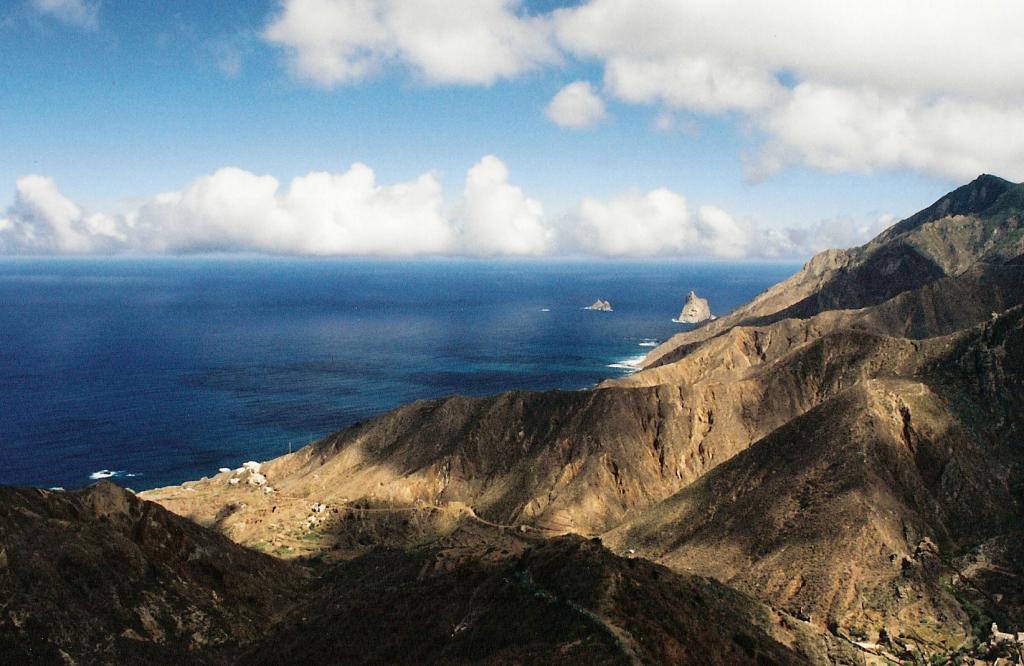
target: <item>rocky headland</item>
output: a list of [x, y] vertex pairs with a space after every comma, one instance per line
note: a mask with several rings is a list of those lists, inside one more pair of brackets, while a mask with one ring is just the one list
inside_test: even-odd
[[1020, 657], [1014, 637], [1024, 622], [1024, 186], [983, 175], [860, 247], [820, 253], [793, 276], [731, 313], [679, 334], [652, 350], [640, 371], [588, 391], [510, 392], [484, 398], [454, 397], [413, 403], [337, 432], [290, 455], [135, 496], [106, 483], [70, 493], [0, 488], [0, 651], [18, 663], [122, 663], [127, 660], [203, 663], [496, 663], [805, 664], [987, 663]]

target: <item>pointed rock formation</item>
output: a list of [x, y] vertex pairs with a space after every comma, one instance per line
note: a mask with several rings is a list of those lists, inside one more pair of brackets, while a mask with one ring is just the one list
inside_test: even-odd
[[711, 314], [710, 308], [707, 299], [698, 297], [695, 292], [691, 290], [688, 294], [686, 302], [678, 317], [672, 320], [678, 323], [686, 323], [693, 324], [715, 319], [716, 317]]
[[582, 309], [609, 312], [614, 311], [609, 301], [602, 299], [598, 299], [592, 304]]

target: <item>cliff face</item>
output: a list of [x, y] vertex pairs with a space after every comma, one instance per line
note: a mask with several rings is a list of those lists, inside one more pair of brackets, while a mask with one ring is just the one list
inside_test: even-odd
[[[573, 659], [692, 663], [698, 647], [723, 654], [778, 663], [857, 663], [858, 654], [942, 654], [981, 636], [992, 619], [1005, 628], [1024, 629], [1023, 598], [1006, 581], [1022, 575], [1018, 535], [1024, 518], [1024, 449], [1020, 446], [1024, 393], [1024, 232], [1020, 226], [1024, 187], [983, 176], [857, 249], [820, 253], [796, 275], [727, 316], [676, 336], [651, 353], [643, 370], [590, 391], [503, 394], [486, 398], [455, 397], [409, 404], [263, 465], [269, 489], [230, 483], [229, 473], [143, 495], [239, 543], [297, 562], [320, 562], [317, 585], [330, 593], [301, 596], [274, 624], [279, 632], [248, 654], [255, 661], [309, 644], [331, 649], [327, 626], [352, 625], [338, 636], [387, 662], [411, 648], [439, 662], [534, 660], [545, 650]], [[615, 557], [594, 543], [565, 533], [600, 536], [617, 554], [642, 557], [672, 569]], [[508, 633], [510, 617], [523, 617], [529, 633]], [[695, 595], [708, 604], [702, 622], [688, 600]], [[583, 570], [596, 571], [601, 587], [584, 585]], [[408, 627], [401, 635], [379, 633], [390, 622]], [[746, 629], [715, 618], [732, 613]]]

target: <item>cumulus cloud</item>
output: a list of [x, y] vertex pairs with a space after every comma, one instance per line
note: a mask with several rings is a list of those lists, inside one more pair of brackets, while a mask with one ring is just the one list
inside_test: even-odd
[[[1024, 82], [1011, 63], [1024, 62], [1024, 42], [1017, 33], [1024, 20], [1024, 4], [1014, 0], [869, 0], [841, 5], [810, 0], [755, 4], [739, 0], [592, 0], [550, 12], [529, 14], [522, 0], [283, 0], [262, 34], [265, 40], [282, 48], [295, 74], [323, 86], [349, 84], [379, 74], [388, 64], [406, 68], [431, 84], [488, 84], [573, 58], [602, 64], [604, 93], [621, 101], [698, 114], [735, 114], [758, 144], [750, 173], [763, 177], [794, 162], [829, 171], [868, 171], [905, 167], [957, 181], [984, 171], [997, 171], [1015, 179], [1024, 178]], [[603, 101], [579, 81], [561, 91], [546, 109], [551, 120], [567, 127], [589, 127], [603, 116]], [[76, 6], [85, 0], [32, 0], [37, 3]]]
[[766, 114], [761, 121], [770, 137], [753, 169], [754, 176], [764, 176], [791, 162], [801, 162], [828, 172], [851, 171], [868, 172], [880, 168], [908, 167], [934, 175], [965, 179], [983, 172], [996, 172], [1013, 178], [1024, 176], [1024, 112], [1017, 106], [981, 103], [947, 97], [924, 99], [911, 96], [883, 95], [872, 89], [852, 89], [804, 83], [797, 85], [786, 101]]
[[636, 257], [696, 254], [695, 247], [698, 237], [691, 221], [686, 198], [665, 188], [659, 188], [645, 193], [633, 190], [607, 200], [585, 197], [570, 220], [576, 242], [585, 253], [605, 256]]
[[32, 0], [32, 6], [38, 11], [49, 15], [66, 24], [87, 29], [95, 29], [98, 25], [99, 3], [86, 0]]
[[103, 213], [87, 214], [76, 204], [60, 192], [52, 178], [31, 174], [17, 180], [14, 201], [0, 220], [0, 254], [79, 254], [108, 252], [126, 239], [116, 219]]
[[359, 163], [342, 173], [312, 172], [282, 185], [276, 178], [229, 166], [195, 180], [181, 190], [159, 194], [120, 214], [87, 211], [60, 192], [52, 178], [34, 175], [17, 180], [14, 201], [0, 217], [0, 254], [75, 254], [248, 252], [300, 256], [541, 256], [583, 254], [610, 257], [710, 257], [726, 259], [804, 257], [829, 247], [847, 247], [865, 242], [896, 220], [891, 214], [864, 221], [839, 216], [807, 227], [765, 230], [749, 220], [739, 219], [716, 205], [702, 205], [693, 214], [685, 197], [669, 189], [631, 190], [606, 199], [584, 198], [573, 213], [555, 220], [546, 218], [542, 204], [511, 182], [507, 166], [490, 154], [468, 169], [460, 199], [447, 215], [441, 182], [430, 172], [404, 183], [379, 184], [371, 168]]
[[447, 252], [454, 241], [449, 223], [443, 214], [442, 186], [431, 173], [409, 182], [385, 186], [377, 184], [372, 169], [359, 163], [343, 173], [315, 172], [293, 179], [284, 190], [272, 176], [259, 176], [238, 168], [226, 168], [197, 180], [181, 191], [159, 195], [129, 217], [141, 249], [160, 252], [185, 252], [240, 249], [261, 252], [308, 255], [369, 255], [404, 256]]
[[570, 220], [578, 247], [586, 253], [612, 257], [697, 256], [733, 259], [760, 255], [767, 249], [755, 243], [759, 234], [752, 225], [739, 222], [721, 208], [711, 205], [700, 206], [695, 217], [691, 215], [686, 199], [681, 195], [665, 188], [660, 188], [645, 192], [633, 190], [607, 200], [585, 198]]
[[409, 181], [382, 186], [368, 166], [357, 163], [344, 173], [312, 172], [283, 186], [276, 178], [229, 166], [199, 178], [178, 191], [159, 194], [131, 210], [119, 214], [89, 213], [60, 192], [52, 178], [29, 175], [17, 181], [14, 201], [0, 218], [0, 254], [39, 254], [253, 252], [273, 254], [334, 256], [509, 255], [541, 256], [555, 250], [555, 233], [545, 221], [542, 204], [511, 183], [506, 165], [495, 156], [486, 156], [467, 171], [462, 199], [453, 215], [446, 214], [442, 185], [432, 172]]
[[298, 75], [326, 87], [356, 82], [378, 73], [387, 62], [395, 61], [410, 67], [431, 83], [473, 84], [488, 85], [501, 78], [508, 78], [558, 60], [559, 55], [550, 38], [549, 21], [544, 18], [525, 16], [517, 0], [362, 0], [282, 0], [280, 11], [264, 30], [264, 39], [285, 49], [292, 70]]
[[[741, 223], [723, 209], [713, 205], [706, 205], [699, 209], [697, 217], [697, 226], [701, 233], [702, 244], [710, 255], [715, 257], [735, 259], [745, 257], [758, 252], [752, 252], [751, 243], [755, 241], [756, 231], [752, 225]], [[764, 248], [755, 248], [763, 252]]]
[[592, 84], [587, 81], [576, 81], [565, 86], [554, 96], [545, 111], [548, 118], [553, 122], [561, 126], [576, 129], [586, 129], [594, 126], [606, 115], [604, 102], [595, 92]]
[[406, 256], [452, 252], [455, 240], [451, 225], [444, 215], [441, 185], [433, 174], [425, 174], [412, 181], [390, 185], [377, 185], [372, 169], [358, 163], [342, 174], [315, 172], [292, 180], [286, 189], [272, 176], [260, 176], [238, 168], [225, 168], [198, 179], [180, 191], [157, 195], [136, 209], [119, 215], [88, 214], [58, 191], [53, 180], [35, 175], [18, 180], [15, 201], [0, 222], [0, 249], [6, 253], [54, 254], [82, 254], [104, 252], [184, 253], [218, 251], [247, 251], [277, 254]]
[[668, 64], [691, 59], [709, 59], [726, 66], [761, 72], [790, 72], [801, 79], [857, 86], [867, 83], [888, 91], [927, 94], [955, 91], [977, 98], [1001, 99], [1021, 92], [1021, 81], [1011, 67], [992, 67], [992, 63], [1020, 62], [1024, 57], [1024, 46], [1015, 34], [1024, 17], [1024, 6], [1014, 0], [981, 0], [967, 4], [954, 0], [870, 0], [842, 5], [806, 0], [793, 0], [780, 4], [753, 4], [740, 0], [651, 0], [637, 4], [615, 0], [591, 0], [580, 7], [556, 12], [558, 37], [564, 47], [579, 55], [604, 60], [629, 57]]
[[545, 224], [543, 208], [539, 201], [527, 197], [520, 188], [509, 183], [509, 173], [504, 163], [496, 157], [488, 155], [467, 172], [460, 217], [462, 221], [462, 250], [469, 254], [488, 256], [501, 255], [541, 256], [554, 250], [554, 231]]
[[751, 166], [753, 175], [763, 176], [794, 162], [829, 171], [868, 171], [906, 167], [950, 179], [967, 179], [983, 171], [998, 171], [1012, 178], [1024, 178], [1024, 82], [1011, 67], [991, 65], [1024, 60], [1024, 43], [1014, 35], [1024, 18], [1024, 5], [1010, 0], [982, 0], [976, 3], [872, 0], [843, 6], [807, 0], [760, 6], [733, 0], [656, 0], [631, 4], [616, 0], [591, 0], [582, 6], [557, 12], [554, 19], [560, 44], [575, 55], [604, 63], [606, 91], [624, 101], [711, 114], [744, 113], [765, 139], [763, 151]]

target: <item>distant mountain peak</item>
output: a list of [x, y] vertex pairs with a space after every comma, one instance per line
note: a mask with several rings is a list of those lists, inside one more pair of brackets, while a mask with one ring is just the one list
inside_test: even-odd
[[980, 214], [995, 203], [1004, 193], [1017, 185], [1012, 182], [991, 174], [981, 174], [972, 181], [946, 194], [930, 206], [896, 224], [879, 237], [888, 240], [930, 222], [950, 216]]

